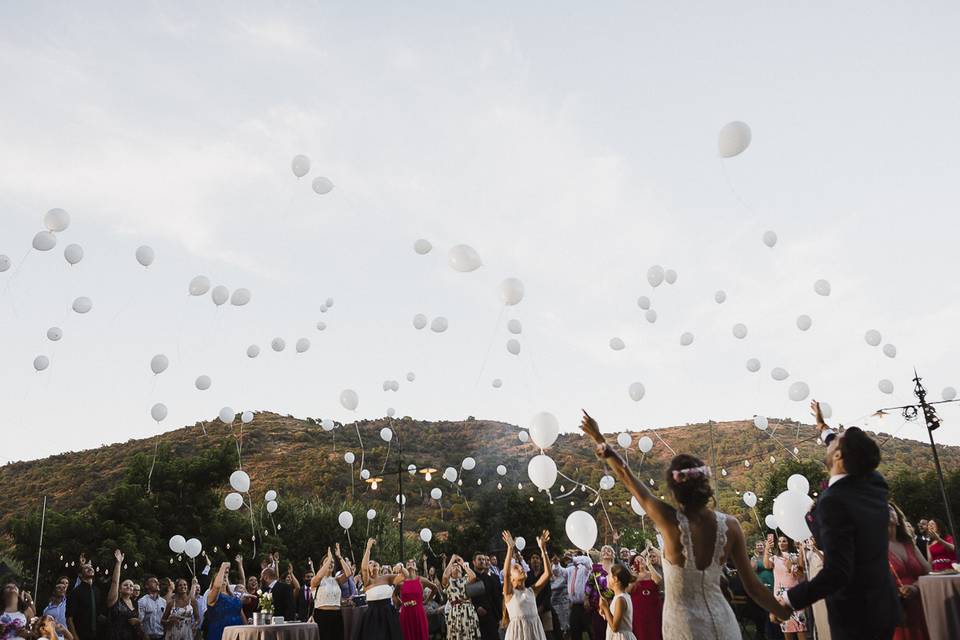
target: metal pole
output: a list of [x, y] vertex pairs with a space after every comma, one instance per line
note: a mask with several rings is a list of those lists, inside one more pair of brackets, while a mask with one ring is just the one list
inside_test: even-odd
[[945, 507], [948, 526], [955, 545], [954, 553], [955, 559], [957, 556], [956, 546], [957, 537], [950, 504], [945, 489], [943, 474], [936, 446], [933, 437], [932, 430], [928, 429], [928, 433], [940, 490]]
[[399, 542], [400, 562], [404, 564], [404, 522], [403, 522], [405, 507], [405, 501], [403, 493], [403, 458], [402, 441], [399, 430], [394, 429], [398, 442], [398, 474], [399, 496], [399, 533], [400, 537]]
[[42, 515], [40, 535], [37, 564], [35, 579], [35, 587], [33, 593], [33, 597], [36, 598], [38, 590], [40, 566], [41, 566], [41, 559], [45, 521], [45, 515], [47, 499], [47, 496], [44, 496], [43, 501]]

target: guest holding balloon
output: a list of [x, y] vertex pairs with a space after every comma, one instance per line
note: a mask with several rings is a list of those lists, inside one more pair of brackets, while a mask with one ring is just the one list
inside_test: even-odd
[[[547, 640], [537, 608], [536, 596], [549, 584], [550, 572], [544, 569], [532, 587], [526, 586], [527, 576], [522, 566], [513, 562], [515, 541], [509, 531], [504, 531], [502, 537], [507, 546], [507, 550], [504, 565], [508, 572], [504, 577], [503, 591], [504, 599], [504, 616], [507, 623], [505, 640]], [[547, 556], [546, 545], [550, 538], [549, 532], [545, 530], [537, 540], [542, 556]]]
[[466, 586], [475, 582], [477, 577], [469, 565], [459, 555], [453, 554], [445, 567], [441, 580], [449, 605], [449, 611], [446, 617], [447, 635], [447, 640], [475, 640], [481, 636], [479, 628], [479, 621], [476, 610], [466, 592]]
[[[774, 592], [776, 596], [780, 597], [789, 589], [794, 587], [804, 580], [804, 559], [802, 555], [795, 552], [792, 541], [783, 534], [777, 540], [776, 547], [771, 539], [767, 541], [764, 553], [764, 566], [774, 572]], [[806, 623], [806, 614], [804, 610], [793, 611], [790, 619], [780, 624], [781, 628], [787, 640], [805, 640], [807, 628]]]
[[903, 610], [903, 618], [894, 633], [893, 640], [928, 640], [930, 636], [926, 624], [921, 595], [917, 583], [920, 576], [930, 573], [930, 566], [917, 547], [915, 537], [908, 532], [904, 515], [897, 505], [891, 502], [889, 506], [890, 519], [888, 527], [889, 546], [888, 551], [888, 560], [897, 588]]
[[222, 640], [224, 627], [247, 624], [247, 619], [243, 611], [240, 598], [230, 593], [228, 583], [230, 562], [223, 562], [208, 591], [207, 600], [207, 609], [205, 614], [207, 629], [205, 640]]
[[167, 599], [162, 620], [166, 630], [166, 640], [193, 640], [199, 618], [199, 613], [196, 602], [191, 593], [188, 582], [183, 578], [176, 580], [174, 593]]
[[333, 575], [335, 564], [334, 557], [329, 548], [321, 566], [311, 580], [310, 587], [314, 594], [313, 605], [314, 603], [313, 618], [318, 628], [320, 640], [342, 640], [344, 636], [344, 625], [341, 604], [342, 595], [341, 586]]
[[133, 581], [128, 579], [120, 582], [121, 569], [124, 555], [120, 550], [114, 550], [115, 562], [110, 589], [106, 601], [108, 613], [108, 640], [138, 640], [141, 636], [141, 620], [138, 616], [138, 609], [133, 600]]
[[951, 570], [953, 564], [956, 560], [956, 554], [953, 537], [949, 535], [941, 537], [941, 524], [936, 518], [930, 518], [927, 525], [927, 534], [930, 541], [927, 548], [927, 556], [933, 572], [942, 572]]

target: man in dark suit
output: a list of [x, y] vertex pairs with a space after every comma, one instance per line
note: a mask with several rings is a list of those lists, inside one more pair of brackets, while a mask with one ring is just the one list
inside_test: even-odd
[[489, 561], [485, 555], [479, 552], [474, 554], [473, 563], [473, 568], [479, 582], [484, 585], [484, 594], [471, 598], [477, 612], [482, 640], [499, 640], [499, 629], [502, 613], [502, 586], [498, 578], [489, 571]]
[[879, 446], [864, 432], [855, 426], [837, 435], [824, 422], [818, 402], [814, 401], [812, 406], [823, 441], [827, 444], [826, 464], [831, 474], [829, 486], [820, 496], [815, 511], [813, 533], [824, 553], [824, 567], [816, 577], [787, 591], [782, 603], [796, 610], [801, 610], [821, 599], [826, 599], [830, 629], [833, 640], [889, 640], [900, 620], [900, 605], [888, 564], [888, 485], [877, 470], [880, 460]]
[[264, 568], [261, 574], [261, 583], [263, 591], [272, 594], [273, 608], [273, 615], [277, 616], [281, 616], [286, 620], [295, 620], [296, 612], [293, 589], [287, 582], [278, 580], [277, 570], [273, 564]]

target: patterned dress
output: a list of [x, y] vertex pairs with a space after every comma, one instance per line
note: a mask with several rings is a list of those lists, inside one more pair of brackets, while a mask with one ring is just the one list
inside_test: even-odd
[[109, 609], [108, 614], [109, 627], [108, 628], [108, 636], [109, 640], [134, 640], [140, 636], [140, 631], [139, 627], [134, 627], [130, 622], [131, 619], [137, 618], [139, 614], [136, 605], [132, 608], [125, 603], [122, 599], [118, 599], [116, 603]]
[[445, 593], [450, 605], [450, 609], [447, 618], [447, 640], [473, 640], [480, 638], [479, 621], [476, 611], [470, 599], [466, 594], [466, 578], [450, 578]]
[[[777, 597], [781, 597], [791, 588], [799, 584], [801, 580], [787, 569], [787, 558], [789, 558], [791, 566], [796, 566], [798, 562], [797, 554], [790, 553], [785, 556], [781, 555], [774, 556], [773, 560], [774, 566], [774, 577], [775, 587], [774, 592]], [[804, 632], [807, 630], [805, 609], [793, 613], [788, 621], [780, 623], [782, 633], [790, 633]]]

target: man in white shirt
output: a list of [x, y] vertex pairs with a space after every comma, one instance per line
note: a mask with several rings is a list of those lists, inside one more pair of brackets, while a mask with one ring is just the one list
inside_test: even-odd
[[592, 570], [592, 561], [587, 555], [578, 555], [573, 557], [570, 565], [566, 568], [567, 574], [568, 595], [571, 604], [570, 617], [570, 636], [572, 640], [581, 640], [583, 633], [591, 634], [592, 624], [584, 606], [586, 585]]
[[144, 634], [151, 640], [161, 640], [164, 636], [162, 624], [162, 619], [166, 604], [165, 600], [160, 596], [159, 580], [151, 575], [144, 583], [146, 594], [139, 599], [137, 603], [139, 617]]

